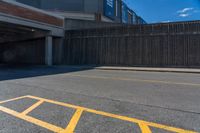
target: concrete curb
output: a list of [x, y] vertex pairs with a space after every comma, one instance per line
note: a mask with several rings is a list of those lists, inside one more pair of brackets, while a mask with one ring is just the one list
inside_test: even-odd
[[93, 65], [89, 66], [86, 65], [82, 66], [66, 65], [61, 65], [62, 67], [67, 68], [67, 67], [77, 69], [83, 69], [87, 70], [91, 69], [102, 70], [112, 70], [127, 71], [137, 71], [152, 72], [163, 72], [178, 73], [187, 73], [200, 74], [200, 67], [199, 69], [195, 68], [197, 69], [191, 68], [161, 68], [145, 67], [126, 67], [110, 66], [91, 66]]
[[138, 71], [153, 72], [164, 72], [179, 73], [187, 73], [200, 74], [200, 69], [191, 69], [187, 68], [189, 69], [181, 68], [146, 68], [138, 67], [140, 68], [136, 67], [96, 67], [93, 69], [104, 70], [113, 70], [128, 71]]

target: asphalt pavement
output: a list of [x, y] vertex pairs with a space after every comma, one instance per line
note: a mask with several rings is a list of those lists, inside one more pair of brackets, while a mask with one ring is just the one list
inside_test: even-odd
[[153, 132], [151, 133], [192, 132], [200, 132], [200, 74], [184, 73], [156, 72], [128, 71], [112, 70], [98, 70], [90, 68], [77, 68], [60, 66], [56, 67], [38, 67], [28, 66], [10, 67], [0, 66], [0, 133], [38, 133], [61, 132], [65, 132], [69, 131], [77, 133], [128, 133], [133, 132], [139, 133], [141, 132], [146, 133]]

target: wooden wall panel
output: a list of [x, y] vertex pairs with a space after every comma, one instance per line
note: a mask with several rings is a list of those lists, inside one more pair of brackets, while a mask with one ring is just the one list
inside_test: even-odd
[[130, 66], [143, 66], [166, 67], [200, 67], [200, 21], [195, 21], [193, 22], [183, 22], [179, 23], [159, 24], [146, 25], [124, 26], [120, 26], [108, 28], [94, 29], [83, 30], [73, 31], [66, 31], [66, 37], [65, 42], [63, 50], [63, 63], [73, 65], [107, 65]]

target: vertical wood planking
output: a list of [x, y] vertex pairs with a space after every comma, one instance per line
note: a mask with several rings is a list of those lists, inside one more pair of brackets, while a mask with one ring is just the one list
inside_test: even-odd
[[200, 67], [200, 21], [195, 21], [193, 22], [184, 22], [164, 24], [139, 25], [110, 27], [98, 29], [94, 29], [71, 31], [66, 31], [65, 47], [63, 53], [63, 63], [73, 65], [85, 65], [89, 64], [98, 65], [110, 65], [133, 66], [144, 66], [167, 67]]

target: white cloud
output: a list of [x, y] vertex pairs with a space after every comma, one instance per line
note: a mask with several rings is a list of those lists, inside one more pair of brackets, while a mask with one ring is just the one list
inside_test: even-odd
[[179, 14], [179, 17], [187, 17], [191, 15], [186, 13], [184, 13], [186, 14], [182, 13], [184, 14]]
[[188, 17], [197, 11], [192, 7], [186, 7], [188, 8], [184, 8], [182, 9], [177, 11], [178, 16], [183, 18]]
[[185, 8], [181, 10], [177, 11], [177, 13], [182, 13], [180, 14], [184, 13], [194, 10], [194, 8], [190, 8], [192, 7], [188, 8]]

